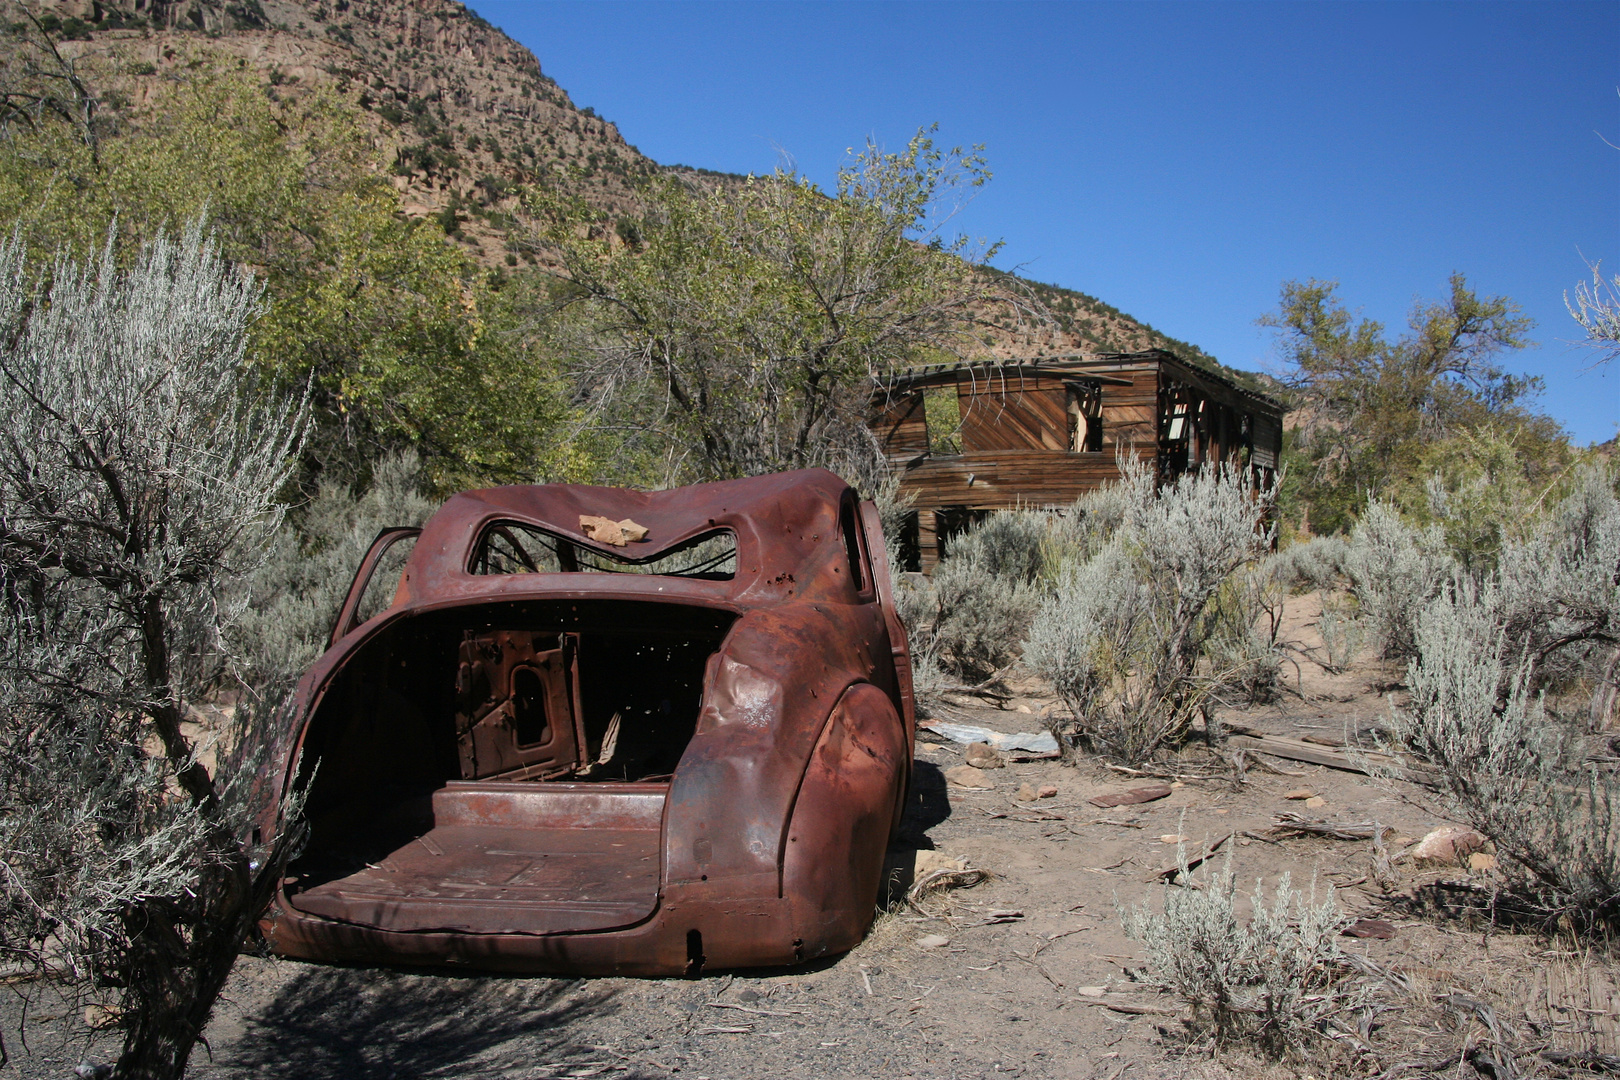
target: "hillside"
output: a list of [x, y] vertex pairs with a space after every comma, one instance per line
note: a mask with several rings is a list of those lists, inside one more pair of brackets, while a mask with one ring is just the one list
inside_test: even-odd
[[[611, 121], [575, 104], [530, 51], [455, 0], [122, 0], [47, 0], [32, 6], [103, 99], [103, 108], [134, 116], [160, 106], [167, 87], [201, 68], [255, 72], [271, 97], [298, 95], [319, 87], [334, 91], [363, 115], [372, 138], [374, 167], [388, 174], [408, 215], [433, 218], [479, 262], [491, 268], [520, 266], [546, 257], [520, 242], [518, 191], [526, 184], [543, 184], [582, 198], [613, 216], [632, 218], [638, 210], [637, 183], [663, 171], [724, 183], [728, 175], [656, 163], [626, 141]], [[1047, 324], [1019, 325], [1002, 315], [987, 312], [979, 337], [991, 356], [1052, 355], [1076, 351], [1167, 348], [1247, 382], [1255, 377], [1225, 368], [1196, 346], [1170, 338], [1096, 298], [1058, 286], [1015, 279], [1051, 316]]]

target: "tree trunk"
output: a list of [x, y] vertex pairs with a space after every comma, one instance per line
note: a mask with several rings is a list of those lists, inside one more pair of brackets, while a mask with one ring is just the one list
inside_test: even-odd
[[151, 900], [132, 907], [124, 918], [130, 937], [129, 950], [119, 966], [126, 981], [125, 1003], [129, 1016], [124, 1045], [114, 1073], [119, 1080], [181, 1080], [190, 1054], [203, 1031], [257, 912], [247, 858], [231, 837], [220, 831], [213, 838], [207, 863], [193, 890], [196, 899], [183, 905], [171, 899]]

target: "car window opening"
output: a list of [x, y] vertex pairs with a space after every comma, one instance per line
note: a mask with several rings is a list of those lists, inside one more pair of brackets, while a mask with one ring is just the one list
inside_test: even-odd
[[580, 544], [555, 533], [519, 522], [498, 522], [488, 527], [475, 548], [469, 571], [476, 575], [539, 573], [620, 573], [673, 576], [711, 580], [730, 580], [736, 575], [736, 535], [728, 529], [711, 530], [677, 545], [641, 555], [644, 544], [629, 545], [623, 555]]
[[850, 581], [857, 592], [864, 591], [867, 587], [862, 556], [861, 531], [857, 505], [853, 497], [844, 501], [840, 515], [840, 529], [845, 546], [850, 573]]

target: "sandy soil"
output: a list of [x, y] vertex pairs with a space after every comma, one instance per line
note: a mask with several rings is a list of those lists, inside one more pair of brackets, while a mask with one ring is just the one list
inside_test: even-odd
[[[1188, 752], [1169, 798], [1102, 810], [1087, 799], [1147, 783], [1092, 763], [1014, 762], [989, 772], [992, 789], [970, 790], [947, 785], [943, 771], [961, 762], [963, 747], [924, 737], [918, 747], [915, 787], [902, 838], [992, 872], [988, 882], [924, 900], [924, 913], [898, 905], [880, 915], [866, 942], [844, 957], [796, 971], [715, 973], [698, 980], [504, 978], [323, 966], [244, 956], [191, 1067], [198, 1078], [579, 1077], [939, 1077], [1124, 1078], [1366, 1075], [1366, 1069], [1308, 1061], [1271, 1066], [1232, 1049], [1214, 1056], [1190, 1047], [1170, 998], [1155, 999], [1164, 1013], [1124, 1014], [1109, 1004], [1155, 1001], [1132, 980], [1142, 955], [1121, 932], [1117, 904], [1160, 903], [1159, 870], [1175, 860], [1177, 834], [1192, 852], [1227, 833], [1234, 868], [1243, 883], [1291, 873], [1295, 884], [1333, 890], [1349, 914], [1386, 919], [1396, 928], [1392, 940], [1344, 939], [1346, 949], [1407, 974], [1417, 1002], [1460, 990], [1492, 1003], [1504, 1019], [1557, 996], [1549, 979], [1569, 968], [1571, 954], [1545, 939], [1493, 929], [1430, 900], [1471, 879], [1465, 867], [1420, 871], [1397, 859], [1398, 886], [1390, 894], [1371, 881], [1371, 844], [1311, 837], [1267, 841], [1277, 814], [1288, 810], [1339, 822], [1377, 821], [1412, 839], [1445, 822], [1413, 784], [1376, 782], [1362, 774], [1278, 760], [1238, 777], [1204, 750]], [[1304, 660], [1288, 673], [1292, 692], [1273, 705], [1231, 711], [1223, 719], [1273, 734], [1339, 737], [1380, 720], [1400, 675], [1370, 661], [1334, 677]], [[30, 1024], [27, 1051], [16, 1037], [17, 1009], [1, 1007], [16, 1075], [63, 1077], [83, 1059], [106, 1060], [116, 1051], [107, 1034], [90, 1044], [77, 1012]], [[1039, 711], [1053, 702], [1030, 683], [1001, 707], [963, 702], [951, 717], [1008, 732], [1040, 730]], [[1417, 1008], [1404, 1020], [1412, 1048], [1443, 1046], [1473, 1038], [1461, 1022], [1448, 1027]], [[1290, 612], [1291, 635], [1309, 646], [1319, 603], [1306, 596]], [[1614, 989], [1606, 968], [1585, 971], [1587, 1004]], [[1024, 804], [1013, 796], [1023, 784], [1057, 786], [1058, 795]], [[1283, 795], [1302, 787], [1325, 801], [1308, 809]], [[920, 946], [932, 934], [949, 944]]]

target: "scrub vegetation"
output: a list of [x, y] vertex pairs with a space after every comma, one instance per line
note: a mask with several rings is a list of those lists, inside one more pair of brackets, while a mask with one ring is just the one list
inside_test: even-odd
[[[21, 995], [61, 994], [98, 1008], [119, 1033], [118, 1077], [179, 1077], [290, 851], [257, 842], [264, 793], [254, 781], [278, 705], [324, 643], [353, 566], [381, 526], [418, 524], [448, 492], [479, 485], [562, 481], [657, 486], [824, 465], [877, 496], [890, 526], [906, 509], [865, 421], [874, 375], [991, 350], [1178, 346], [1098, 300], [990, 270], [994, 245], [957, 237], [954, 213], [990, 176], [981, 148], [941, 146], [927, 127], [898, 152], [861, 146], [825, 191], [789, 169], [754, 178], [656, 166], [505, 47], [487, 24], [447, 4], [417, 40], [320, 3], [295, 27], [273, 26], [259, 4], [195, 4], [136, 15], [97, 3], [89, 17], [7, 6], [0, 66], [0, 945]], [[1382, 764], [1436, 776], [1431, 799], [1488, 840], [1496, 863], [1489, 919], [1599, 948], [1620, 926], [1615, 733], [1620, 720], [1620, 474], [1611, 445], [1581, 450], [1533, 404], [1538, 385], [1505, 365], [1530, 327], [1510, 298], [1482, 296], [1459, 274], [1396, 335], [1349, 313], [1332, 281], [1285, 282], [1273, 314], [1283, 377], [1233, 376], [1286, 397], [1293, 411], [1279, 483], [1214, 466], [1166, 481], [1125, 460], [1120, 481], [1065, 507], [991, 514], [954, 538], [933, 576], [904, 575], [896, 599], [912, 636], [920, 706], [949, 720], [964, 699], [1010, 702], [1020, 678], [1052, 691], [1044, 717], [1068, 765], [1174, 776], [1193, 754], [1223, 755], [1223, 715], [1301, 696], [1302, 672], [1381, 664], [1389, 695], [1376, 720]], [[1229, 868], [1121, 913], [1156, 982], [1187, 1005], [1199, 1044], [1294, 1058], [1368, 1038], [1379, 1003], [1348, 983], [1335, 900], [1278, 884], [1246, 905]], [[435, 33], [472, 42], [464, 70], [497, 84], [506, 114], [543, 118], [509, 129], [464, 107], [472, 95], [407, 89], [447, 75]], [[1600, 365], [1615, 357], [1616, 283], [1595, 267], [1567, 300]], [[1285, 608], [1312, 594], [1321, 600], [1312, 644], [1288, 632]], [[926, 404], [947, 449], [955, 396]], [[261, 35], [274, 62], [232, 51], [233, 34]]]

